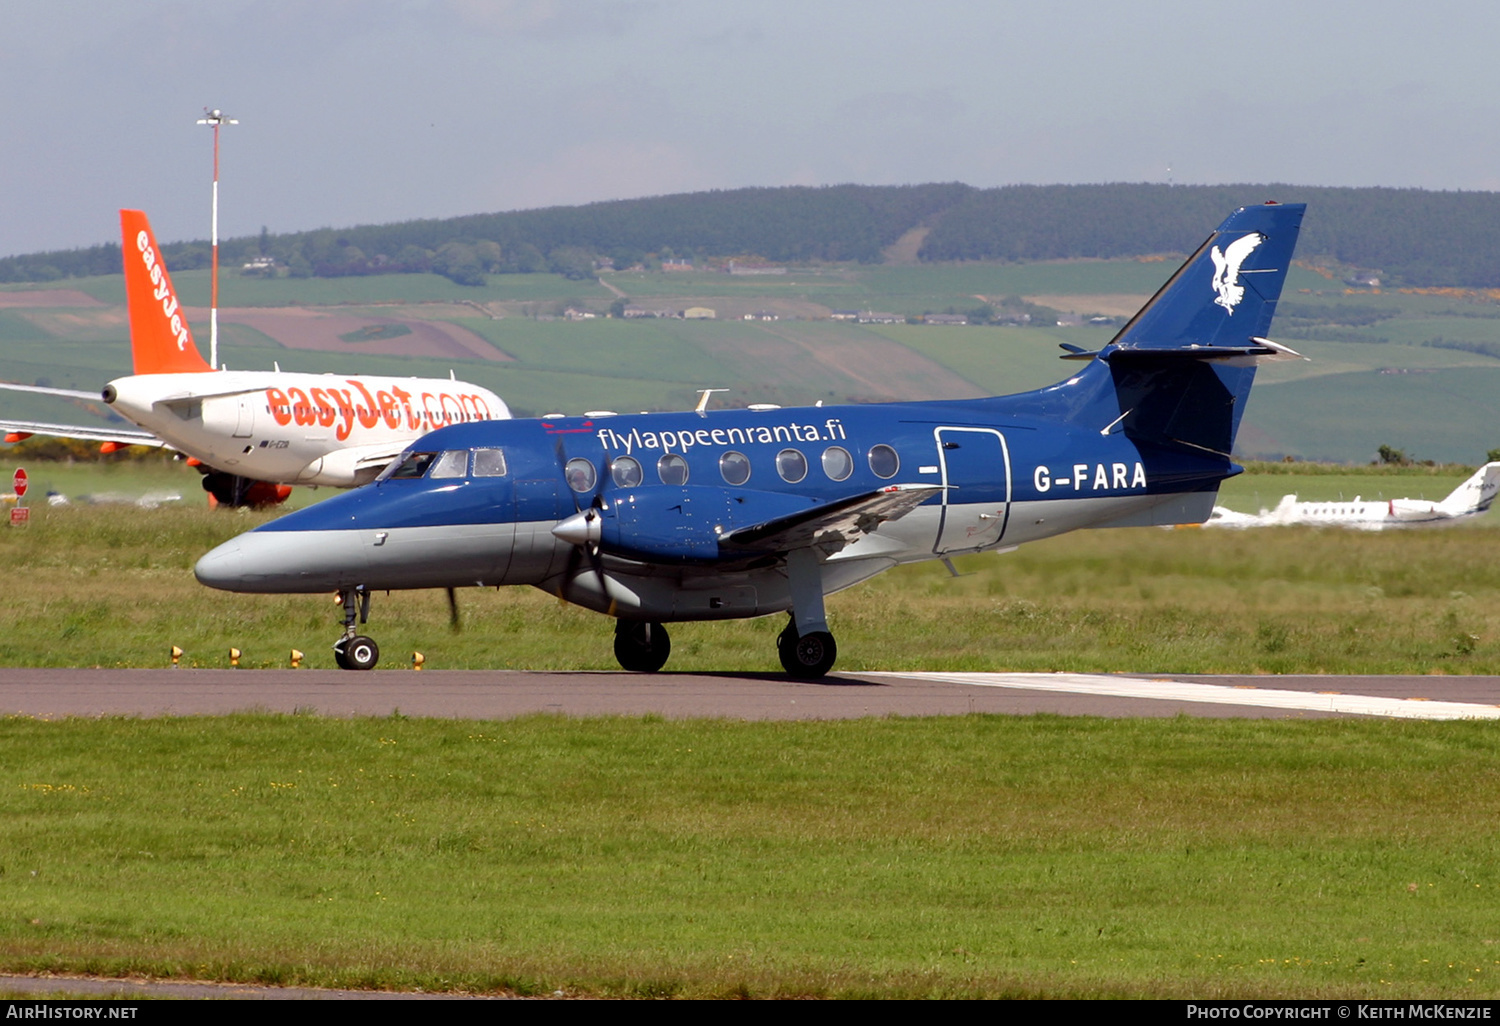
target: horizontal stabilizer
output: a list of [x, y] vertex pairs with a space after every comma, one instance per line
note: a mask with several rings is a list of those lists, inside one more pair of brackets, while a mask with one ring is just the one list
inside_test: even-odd
[[5, 382], [0, 382], [0, 390], [34, 393], [59, 396], [69, 398], [96, 401], [102, 401], [99, 391], [87, 391], [40, 386], [31, 386]]
[[892, 486], [835, 501], [729, 532], [719, 539], [721, 548], [774, 552], [784, 552], [830, 542], [838, 543], [839, 547], [857, 540], [858, 536], [874, 532], [881, 523], [899, 519], [943, 489], [941, 485], [907, 484]]
[[1067, 360], [1091, 360], [1097, 357], [1113, 362], [1163, 357], [1182, 357], [1209, 360], [1237, 360], [1258, 365], [1262, 363], [1299, 360], [1310, 361], [1307, 357], [1284, 345], [1265, 338], [1252, 338], [1249, 346], [1206, 346], [1194, 344], [1172, 348], [1132, 349], [1109, 348], [1097, 351], [1084, 351], [1076, 348], [1059, 358]]

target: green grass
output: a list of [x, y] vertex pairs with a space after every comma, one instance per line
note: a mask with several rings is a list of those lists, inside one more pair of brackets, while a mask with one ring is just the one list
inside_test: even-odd
[[1250, 399], [1236, 447], [1248, 453], [1289, 453], [1312, 459], [1372, 460], [1379, 444], [1391, 445], [1417, 458], [1478, 463], [1487, 451], [1500, 445], [1500, 431], [1494, 427], [1494, 396], [1500, 393], [1500, 362], [1488, 367], [1437, 369], [1422, 373], [1390, 374], [1363, 371], [1257, 388]]
[[1110, 332], [1084, 328], [1022, 328], [979, 326], [888, 325], [868, 329], [924, 355], [975, 384], [982, 395], [1002, 395], [1044, 387], [1066, 379], [1079, 365], [1061, 361], [1060, 341], [1095, 349], [1107, 343]]
[[[450, 991], [650, 997], [1496, 997], [1500, 968], [1496, 817], [1500, 759], [1492, 724], [1365, 721], [1108, 720], [1041, 716], [763, 723], [529, 717], [502, 723], [245, 715], [194, 719], [0, 720], [0, 969]], [[961, 579], [932, 564], [902, 568], [829, 600], [844, 669], [1052, 669], [1157, 672], [1500, 672], [1500, 530], [1481, 526], [1379, 534], [1324, 530], [1079, 532], [1004, 555], [960, 559]], [[337, 617], [326, 596], [234, 596], [199, 588], [189, 570], [201, 552], [267, 515], [97, 508], [37, 511], [31, 528], [1, 530], [0, 665], [164, 666], [171, 643], [187, 648], [186, 665], [222, 666], [230, 644], [244, 649], [246, 666], [282, 665], [291, 646], [326, 668]], [[376, 595], [371, 626], [393, 667], [420, 648], [432, 667], [612, 668], [609, 621], [528, 589], [460, 592], [465, 629], [450, 633], [441, 592]], [[673, 669], [772, 671], [779, 616], [748, 622], [673, 625]], [[1376, 485], [1407, 495], [1462, 479], [1460, 468], [1337, 468], [1272, 465], [1233, 483], [1267, 492]], [[106, 472], [123, 488], [174, 468], [131, 465]]]
[[238, 715], [220, 719], [0, 721], [8, 761], [0, 788], [0, 965], [7, 970], [133, 974], [327, 986], [633, 996], [1420, 997], [1493, 998], [1499, 990], [1496, 816], [1500, 763], [1489, 724], [1081, 719], [981, 716], [785, 724], [533, 717], [499, 723]]
[[[1500, 673], [1500, 530], [1479, 526], [1377, 534], [1310, 529], [1077, 532], [1005, 554], [959, 559], [960, 579], [933, 563], [903, 567], [829, 599], [842, 670], [1049, 670], [1187, 673]], [[0, 610], [0, 666], [163, 666], [174, 643], [186, 650], [189, 665], [223, 666], [230, 646], [242, 649], [248, 666], [280, 666], [292, 647], [309, 653], [309, 666], [329, 668], [337, 617], [326, 596], [248, 596], [207, 590], [193, 580], [190, 568], [203, 551], [271, 515], [210, 513], [186, 479], [182, 507], [143, 511], [125, 507], [36, 509], [30, 528], [0, 531], [0, 567], [11, 600]], [[395, 667], [420, 650], [432, 668], [613, 669], [611, 621], [528, 588], [459, 591], [465, 629], [453, 633], [441, 591], [376, 595], [369, 629]], [[673, 625], [673, 670], [775, 672], [774, 638], [784, 619], [776, 615], [756, 620]], [[1243, 484], [1238, 508], [1253, 510], [1256, 491], [1268, 506], [1288, 490], [1313, 498], [1355, 494], [1351, 478], [1266, 476]], [[1448, 478], [1376, 478], [1392, 494], [1446, 493]], [[41, 492], [49, 472], [33, 466], [34, 488]]]

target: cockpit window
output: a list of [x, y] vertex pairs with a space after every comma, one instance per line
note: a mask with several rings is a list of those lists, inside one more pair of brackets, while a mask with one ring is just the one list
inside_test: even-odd
[[507, 473], [507, 467], [503, 451], [497, 448], [484, 448], [474, 450], [473, 463], [473, 477], [502, 477]]
[[429, 466], [438, 454], [434, 452], [412, 452], [399, 462], [391, 465], [394, 469], [389, 472], [389, 479], [404, 479], [419, 478], [423, 476]]
[[429, 475], [432, 479], [447, 478], [463, 478], [467, 473], [469, 450], [452, 450], [443, 452], [433, 465]]

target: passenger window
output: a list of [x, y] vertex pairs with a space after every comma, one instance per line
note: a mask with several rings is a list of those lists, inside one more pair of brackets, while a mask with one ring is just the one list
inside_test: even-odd
[[848, 451], [840, 447], [832, 446], [824, 450], [821, 461], [824, 472], [833, 481], [844, 481], [851, 475], [853, 468], [853, 462], [852, 457]]
[[420, 453], [416, 452], [409, 454], [397, 464], [391, 464], [394, 468], [388, 476], [392, 479], [409, 479], [422, 477], [428, 467], [438, 454], [433, 452]]
[[582, 458], [575, 458], [568, 461], [565, 468], [565, 477], [570, 488], [574, 491], [580, 493], [591, 491], [594, 487], [597, 480], [596, 468], [589, 460]]
[[899, 457], [893, 448], [888, 445], [881, 444], [871, 448], [868, 453], [868, 462], [871, 470], [879, 477], [885, 479], [893, 477], [899, 469]]
[[806, 477], [808, 466], [806, 458], [800, 451], [793, 449], [781, 450], [776, 457], [776, 465], [778, 473], [787, 483], [798, 483]]
[[732, 451], [723, 454], [719, 462], [722, 477], [729, 484], [733, 486], [743, 485], [751, 477], [751, 463], [744, 454]]
[[429, 475], [432, 479], [449, 478], [462, 478], [466, 476], [469, 454], [468, 450], [452, 450], [443, 452], [434, 465]]
[[503, 450], [496, 448], [488, 449], [475, 449], [473, 459], [473, 477], [502, 477], [508, 472]]
[[611, 477], [616, 486], [624, 488], [636, 487], [642, 484], [643, 478], [643, 470], [638, 461], [631, 457], [626, 456], [613, 459], [610, 463], [610, 469]]
[[661, 457], [658, 463], [658, 474], [663, 484], [672, 485], [684, 485], [688, 482], [689, 470], [687, 462], [682, 456], [674, 454], [668, 454]]

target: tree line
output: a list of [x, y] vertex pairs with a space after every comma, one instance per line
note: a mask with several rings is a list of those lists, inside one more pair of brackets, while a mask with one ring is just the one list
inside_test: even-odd
[[[884, 250], [912, 228], [929, 228], [918, 258], [924, 261], [1027, 261], [1066, 258], [1102, 258], [1190, 252], [1232, 208], [1271, 199], [1310, 204], [1298, 253], [1376, 272], [1390, 285], [1500, 287], [1500, 193], [1266, 185], [1174, 186], [1147, 184], [1020, 186], [979, 189], [957, 182], [922, 185], [748, 188], [388, 224], [236, 238], [221, 243], [221, 259], [228, 267], [271, 256], [284, 274], [325, 277], [395, 273], [438, 273], [462, 284], [482, 284], [488, 274], [548, 272], [586, 278], [605, 260], [620, 268], [672, 259], [757, 257], [774, 262], [881, 262]], [[113, 244], [0, 258], [0, 282], [39, 282], [120, 272], [120, 246]], [[161, 247], [172, 269], [206, 267], [211, 256], [207, 242], [190, 240]]]

